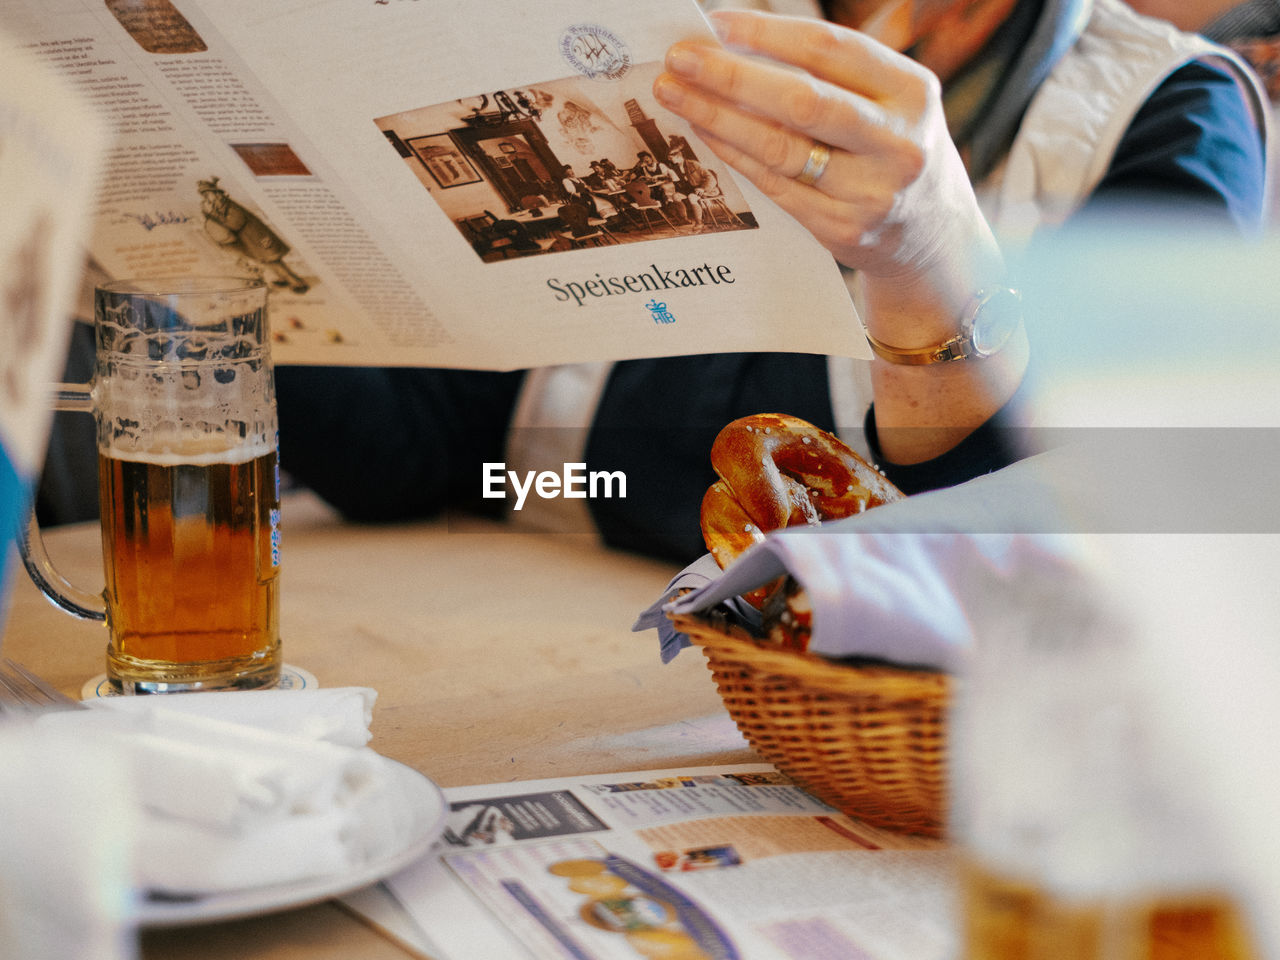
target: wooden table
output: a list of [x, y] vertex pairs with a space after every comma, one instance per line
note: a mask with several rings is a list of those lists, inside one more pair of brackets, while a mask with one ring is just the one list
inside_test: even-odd
[[[689, 651], [664, 666], [658, 659], [656, 635], [629, 632], [635, 615], [656, 598], [674, 572], [674, 566], [600, 548], [589, 536], [514, 533], [497, 524], [468, 519], [390, 526], [347, 525], [306, 493], [287, 496], [283, 511], [282, 632], [286, 661], [315, 675], [322, 686], [365, 685], [378, 690], [371, 747], [422, 772], [443, 787], [624, 770], [758, 761], [727, 717], [701, 655]], [[410, 954], [333, 902], [245, 920], [143, 933], [143, 960], [178, 958], [401, 960]], [[78, 694], [85, 680], [103, 672], [104, 628], [63, 614], [40, 596], [18, 566], [2, 649], [69, 693]], [[97, 525], [75, 525], [48, 532], [47, 549], [65, 575], [88, 588], [102, 582]]]

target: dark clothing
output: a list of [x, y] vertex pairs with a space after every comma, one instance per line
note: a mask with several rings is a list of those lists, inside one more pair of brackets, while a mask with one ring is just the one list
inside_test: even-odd
[[[384, 521], [431, 516], [447, 508], [494, 514], [507, 502], [480, 498], [482, 463], [505, 461], [504, 445], [523, 374], [400, 368], [330, 368], [297, 366], [276, 369], [282, 469], [354, 520]], [[717, 432], [734, 418], [765, 411], [786, 411], [832, 431], [833, 427], [824, 357], [786, 354], [721, 354], [620, 362], [614, 367], [598, 408], [584, 458], [588, 470], [622, 471], [627, 478], [627, 498], [587, 500], [604, 541], [615, 546], [684, 562], [704, 553], [698, 519], [701, 496], [715, 478], [707, 456]]]
[[628, 498], [587, 500], [603, 540], [611, 545], [687, 563], [705, 552], [699, 525], [700, 500], [715, 478], [708, 455], [718, 431], [735, 418], [762, 412], [787, 412], [833, 432], [834, 428], [824, 356], [764, 353], [736, 353], [621, 362], [614, 367], [600, 403], [587, 446], [588, 469], [623, 470], [628, 480]]
[[[370, 520], [425, 516], [444, 507], [502, 506], [503, 500], [479, 501], [481, 462], [503, 460], [503, 445], [522, 375], [433, 370], [280, 368], [277, 374], [281, 420], [281, 456], [284, 469], [351, 517]], [[613, 367], [587, 445], [588, 470], [623, 470], [629, 482], [627, 499], [587, 500], [604, 540], [614, 546], [688, 563], [705, 551], [697, 522], [701, 497], [714, 478], [707, 456], [718, 429], [737, 417], [766, 411], [793, 414], [831, 431], [834, 427], [825, 357], [790, 354], [727, 354], [625, 361]], [[1215, 68], [1192, 64], [1177, 71], [1153, 94], [1126, 134], [1089, 208], [1107, 206], [1133, 198], [1172, 198], [1182, 215], [1188, 203], [1225, 224], [1256, 225], [1262, 214], [1263, 162], [1259, 138], [1233, 82]], [[996, 416], [951, 452], [926, 463], [903, 467], [880, 462], [887, 476], [909, 493], [952, 485], [1006, 465], [1025, 453]], [[875, 450], [874, 413], [864, 427]]]
[[1090, 198], [1085, 214], [1137, 203], [1168, 210], [1184, 228], [1197, 223], [1232, 225], [1251, 233], [1264, 224], [1265, 159], [1259, 133], [1241, 96], [1238, 85], [1223, 68], [1193, 62], [1172, 74], [1140, 109], [1117, 148], [1107, 173]]
[[276, 368], [281, 468], [353, 520], [375, 522], [430, 516], [448, 507], [492, 513], [503, 501], [480, 499], [481, 463], [503, 461], [506, 427], [524, 374], [408, 368], [286, 367]]
[[[97, 520], [100, 511], [98, 491], [97, 430], [93, 417], [78, 411], [59, 411], [54, 413], [50, 428], [50, 440], [36, 494], [35, 505], [37, 518], [42, 526]], [[95, 359], [95, 334], [92, 324], [76, 322], [72, 327], [62, 380], [69, 383], [88, 383], [94, 375]]]

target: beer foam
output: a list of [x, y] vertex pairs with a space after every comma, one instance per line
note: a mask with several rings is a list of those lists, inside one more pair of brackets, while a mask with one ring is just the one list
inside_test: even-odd
[[115, 446], [100, 447], [99, 451], [102, 456], [114, 460], [149, 464], [157, 466], [203, 466], [217, 464], [244, 464], [275, 451], [275, 445], [264, 440], [232, 447], [214, 444], [216, 437], [210, 437], [208, 446], [197, 443], [183, 444], [177, 448], [153, 449], [140, 449]]
[[269, 366], [256, 359], [186, 362], [179, 364], [155, 364], [115, 360], [102, 369], [95, 389], [99, 426], [98, 447], [105, 457], [165, 465], [246, 462], [274, 450], [277, 430], [273, 386]]

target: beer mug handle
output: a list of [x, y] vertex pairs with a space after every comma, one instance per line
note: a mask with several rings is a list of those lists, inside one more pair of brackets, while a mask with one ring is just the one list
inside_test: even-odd
[[[53, 565], [44, 546], [33, 503], [27, 527], [19, 541], [19, 551], [26, 571], [37, 588], [59, 608], [79, 618], [95, 621], [106, 621], [105, 599], [102, 593], [94, 594], [80, 588], [68, 581]], [[54, 385], [53, 410], [93, 413], [92, 388], [90, 384], [72, 384], [60, 383]]]

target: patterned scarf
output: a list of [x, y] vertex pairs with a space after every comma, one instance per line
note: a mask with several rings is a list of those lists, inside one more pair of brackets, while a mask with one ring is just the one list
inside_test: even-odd
[[991, 172], [1010, 147], [1026, 107], [1051, 69], [1078, 38], [1087, 20], [1092, 0], [1022, 0], [977, 56], [944, 86], [943, 101], [950, 132], [967, 163], [972, 180], [979, 181]]

